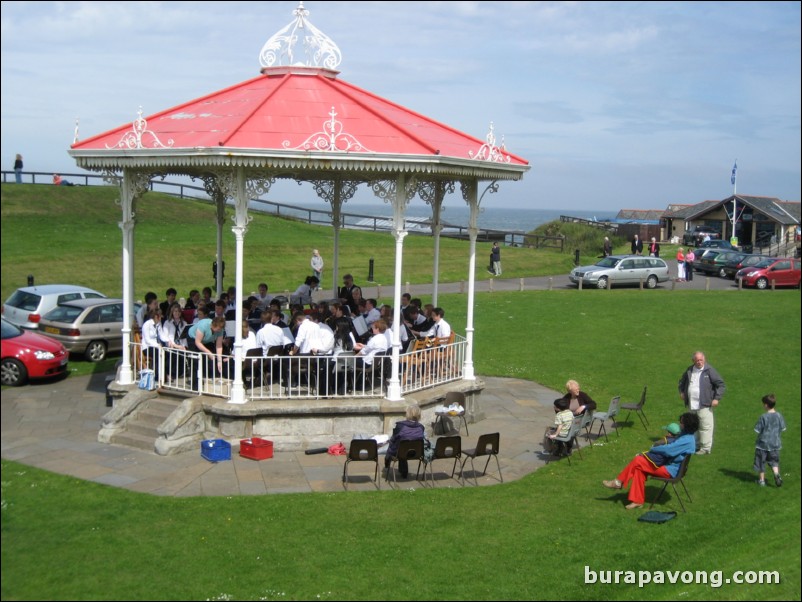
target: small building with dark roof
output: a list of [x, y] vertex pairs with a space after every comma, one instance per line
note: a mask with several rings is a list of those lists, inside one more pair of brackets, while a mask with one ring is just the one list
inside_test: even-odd
[[693, 205], [670, 205], [662, 216], [664, 240], [682, 240], [685, 233], [701, 225], [712, 227], [721, 232], [724, 239], [732, 239], [734, 226], [734, 236], [738, 238], [738, 244], [745, 246], [763, 246], [773, 241], [784, 240], [795, 234], [800, 224], [800, 202], [783, 201], [773, 197], [742, 195], [738, 194], [718, 201], [709, 200]]

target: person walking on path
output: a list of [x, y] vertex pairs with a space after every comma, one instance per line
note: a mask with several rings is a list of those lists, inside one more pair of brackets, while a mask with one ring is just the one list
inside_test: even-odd
[[494, 276], [500, 276], [502, 273], [500, 252], [500, 248], [498, 242], [494, 242], [491, 254], [491, 259], [493, 270]]
[[699, 429], [696, 434], [698, 443], [696, 454], [701, 455], [711, 453], [713, 441], [714, 427], [714, 420], [713, 411], [718, 405], [726, 389], [723, 379], [713, 367], [706, 363], [705, 354], [701, 351], [696, 351], [692, 357], [693, 363], [685, 371], [679, 381], [678, 388], [680, 396], [688, 409], [699, 416]]
[[612, 255], [612, 244], [610, 240], [609, 241], [609, 237], [605, 236], [604, 240], [603, 249], [603, 256], [606, 257]]
[[[314, 273], [314, 275], [318, 280], [319, 283], [322, 282], [322, 271], [324, 266], [324, 262], [322, 257], [321, 257], [318, 249], [314, 249], [310, 263]], [[318, 285], [317, 290], [321, 289]]]
[[21, 154], [16, 154], [15, 162], [14, 163], [15, 181], [18, 185], [22, 183], [22, 178], [23, 162]]

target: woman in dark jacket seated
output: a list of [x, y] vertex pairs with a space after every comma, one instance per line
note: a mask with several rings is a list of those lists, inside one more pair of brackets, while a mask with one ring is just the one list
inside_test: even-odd
[[[569, 380], [566, 384], [567, 393], [563, 396], [562, 400], [569, 402], [569, 410], [576, 416], [582, 415], [587, 411], [595, 411], [597, 406], [596, 402], [585, 392], [580, 390], [580, 386], [578, 382], [574, 380]], [[565, 447], [566, 454], [570, 454], [572, 450], [572, 442], [568, 442]]]
[[596, 402], [585, 392], [580, 390], [580, 386], [578, 382], [574, 380], [569, 380], [566, 384], [567, 393], [561, 398], [569, 401], [569, 408], [575, 416], [583, 415], [588, 410], [595, 411], [597, 406]]
[[[391, 459], [396, 456], [401, 441], [414, 440], [423, 440], [425, 436], [425, 431], [424, 426], [420, 423], [421, 415], [421, 409], [416, 403], [407, 407], [405, 420], [397, 422], [389, 442], [389, 446], [385, 458], [385, 467], [389, 468], [391, 463]], [[400, 474], [404, 478], [408, 477], [408, 461], [404, 458], [399, 458], [398, 461]]]

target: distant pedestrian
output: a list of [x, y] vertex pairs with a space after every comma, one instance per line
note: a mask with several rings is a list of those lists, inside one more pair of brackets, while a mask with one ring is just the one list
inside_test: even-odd
[[657, 242], [655, 237], [652, 237], [649, 246], [649, 256], [654, 257], [659, 257], [660, 249], [660, 244]]
[[636, 255], [642, 255], [643, 249], [643, 242], [636, 233], [631, 243], [631, 254]]
[[679, 247], [676, 255], [677, 267], [677, 282], [685, 282], [685, 254], [683, 248]]
[[14, 162], [15, 181], [18, 185], [22, 183], [22, 178], [23, 162], [21, 154], [16, 154], [15, 163]]
[[758, 484], [765, 487], [765, 465], [768, 464], [772, 468], [776, 487], [781, 487], [783, 483], [779, 469], [779, 452], [781, 448], [781, 433], [786, 430], [784, 418], [775, 408], [776, 400], [772, 393], [763, 397], [762, 401], [765, 412], [760, 418], [754, 429], [758, 435], [755, 446], [755, 453], [754, 468], [759, 474]]
[[690, 246], [685, 254], [685, 269], [684, 271], [686, 280], [690, 282], [693, 278], [695, 255], [693, 250]]
[[500, 276], [502, 273], [501, 263], [500, 248], [498, 242], [494, 242], [491, 254], [491, 260], [493, 268], [493, 272], [495, 276]]
[[[322, 282], [322, 271], [324, 266], [324, 262], [322, 257], [321, 257], [318, 249], [314, 249], [311, 260], [311, 266], [314, 272], [314, 276], [318, 279], [319, 282]], [[318, 290], [320, 288], [318, 285]]]
[[605, 236], [604, 240], [603, 249], [603, 255], [606, 257], [612, 255], [612, 244], [610, 240], [609, 241], [609, 237]]

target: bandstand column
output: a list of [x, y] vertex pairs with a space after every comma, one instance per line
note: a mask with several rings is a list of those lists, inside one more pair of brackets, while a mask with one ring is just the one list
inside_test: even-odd
[[123, 302], [122, 351], [122, 364], [118, 374], [118, 384], [123, 385], [133, 384], [135, 380], [131, 363], [131, 341], [133, 306], [133, 233], [135, 225], [135, 220], [133, 216], [134, 188], [132, 181], [133, 177], [129, 170], [124, 170], [122, 179], [120, 183], [122, 216], [119, 226], [122, 232], [122, 268]]
[[477, 188], [478, 182], [474, 181], [468, 183], [463, 183], [462, 188], [463, 195], [470, 208], [468, 232], [469, 236], [469, 255], [468, 288], [466, 325], [466, 350], [463, 368], [463, 380], [475, 380], [475, 376], [473, 360], [474, 336], [475, 269], [476, 263], [476, 243], [478, 231], [477, 225], [479, 209], [479, 203], [477, 197]]
[[401, 289], [403, 254], [403, 241], [407, 234], [405, 227], [405, 209], [410, 197], [405, 176], [399, 173], [395, 182], [395, 193], [392, 199], [394, 217], [393, 234], [396, 242], [393, 305], [392, 352], [391, 376], [388, 384], [387, 397], [389, 401], [403, 401], [400, 382], [400, 353], [401, 343], [400, 339], [401, 311]]
[[[215, 201], [217, 210], [216, 219], [217, 223], [216, 242], [216, 298], [219, 299], [223, 290], [223, 228], [225, 220], [225, 213], [226, 199], [225, 195], [218, 194], [213, 197]], [[237, 293], [241, 292], [238, 288]]]

